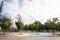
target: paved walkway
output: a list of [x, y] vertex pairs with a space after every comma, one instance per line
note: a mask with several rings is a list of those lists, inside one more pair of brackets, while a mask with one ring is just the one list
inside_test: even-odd
[[27, 36], [30, 34], [23, 33], [26, 35], [19, 35], [19, 33], [10, 33], [12, 34], [9, 33], [5, 35], [0, 35], [0, 40], [60, 40], [60, 37], [56, 36], [56, 37], [51, 36], [49, 37], [40, 37], [34, 36], [36, 37], [32, 36]]
[[60, 40], [60, 37], [0, 37], [0, 40]]

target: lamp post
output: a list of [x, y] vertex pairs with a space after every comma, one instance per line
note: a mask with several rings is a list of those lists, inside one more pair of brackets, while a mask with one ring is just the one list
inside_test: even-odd
[[3, 1], [1, 1], [0, 8], [0, 14], [2, 11]]

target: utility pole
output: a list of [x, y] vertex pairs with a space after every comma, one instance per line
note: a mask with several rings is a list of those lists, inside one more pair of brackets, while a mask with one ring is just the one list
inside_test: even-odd
[[2, 11], [3, 1], [1, 1], [0, 8], [0, 14]]

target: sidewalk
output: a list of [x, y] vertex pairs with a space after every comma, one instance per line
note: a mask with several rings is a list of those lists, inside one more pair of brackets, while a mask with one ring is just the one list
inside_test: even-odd
[[[27, 37], [31, 36], [32, 37], [34, 35], [35, 38], [36, 36], [39, 37], [37, 36], [42, 37], [57, 37], [57, 35], [54, 35], [50, 34], [52, 35], [45, 34], [35, 35], [33, 34], [35, 33], [31, 34], [33, 33], [21, 33], [23, 34], [17, 33], [7, 33], [9, 34], [1, 35], [0, 36], [1, 37]], [[46, 35], [48, 36], [43, 36]]]

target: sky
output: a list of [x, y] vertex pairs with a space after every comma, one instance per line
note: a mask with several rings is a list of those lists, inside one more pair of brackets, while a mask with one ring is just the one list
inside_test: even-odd
[[[55, 17], [60, 18], [60, 0], [3, 0], [4, 2], [3, 11], [1, 12], [5, 15], [7, 15], [11, 16], [11, 17], [14, 23], [16, 20], [17, 13], [18, 14], [20, 14], [24, 23], [27, 24], [34, 22], [36, 20], [38, 20], [42, 23], [46, 22], [48, 18], [49, 19]], [[0, 1], [1, 3], [1, 0]]]

